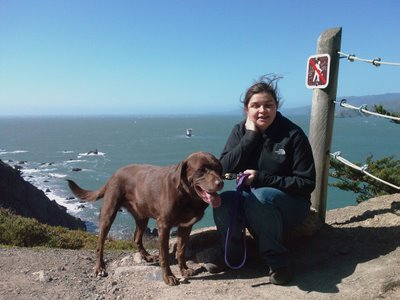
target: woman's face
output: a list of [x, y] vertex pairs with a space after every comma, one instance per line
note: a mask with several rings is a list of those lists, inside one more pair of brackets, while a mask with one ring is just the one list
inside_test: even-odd
[[264, 131], [271, 125], [274, 120], [276, 116], [277, 109], [277, 105], [274, 99], [270, 94], [266, 93], [259, 93], [253, 95], [250, 99], [245, 110], [247, 114], [247, 118], [255, 123], [255, 125], [260, 131]]

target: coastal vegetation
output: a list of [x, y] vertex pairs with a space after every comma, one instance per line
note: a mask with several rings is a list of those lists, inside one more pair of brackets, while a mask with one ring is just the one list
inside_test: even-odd
[[[390, 186], [380, 182], [355, 169], [351, 168], [337, 160], [332, 158], [330, 162], [330, 176], [337, 180], [329, 185], [346, 191], [350, 191], [357, 195], [356, 198], [356, 202], [359, 203], [378, 196], [393, 194], [399, 192], [398, 190]], [[368, 165], [368, 172], [381, 179], [397, 186], [400, 186], [400, 160], [396, 160], [393, 156], [387, 157], [377, 160], [373, 160], [373, 155], [369, 155], [366, 160], [366, 164]]]
[[[97, 236], [95, 233], [91, 233], [81, 230], [73, 230], [59, 226], [52, 226], [45, 224], [39, 222], [33, 218], [27, 218], [19, 216], [4, 208], [0, 208], [0, 245], [23, 247], [45, 247], [52, 248], [75, 249], [87, 249], [92, 250], [96, 248]], [[136, 247], [131, 240], [121, 239], [121, 240], [108, 237], [105, 243], [105, 250], [135, 250]], [[155, 241], [151, 240], [146, 242], [146, 247], [155, 247]]]
[[[340, 162], [333, 158], [330, 159], [330, 176], [338, 180], [330, 185], [346, 191], [351, 191], [357, 195], [356, 200], [359, 203], [378, 196], [393, 194], [399, 192], [399, 190], [389, 185], [380, 182], [371, 177]], [[373, 155], [371, 154], [366, 159], [366, 165], [369, 172], [380, 179], [393, 185], [400, 186], [400, 160], [396, 160], [394, 156], [385, 157], [378, 160], [373, 160]], [[374, 109], [377, 113], [394, 117], [400, 117], [400, 114], [387, 111], [382, 105], [374, 105]], [[400, 122], [396, 120], [390, 120], [396, 124], [400, 124]], [[357, 165], [361, 165], [359, 162]]]
[[[384, 105], [374, 105], [374, 111], [380, 114], [394, 117], [399, 118], [400, 118], [400, 114], [399, 113], [395, 113], [387, 111], [383, 106]], [[391, 120], [391, 122], [398, 124], [400, 124], [400, 121], [396, 120]]]

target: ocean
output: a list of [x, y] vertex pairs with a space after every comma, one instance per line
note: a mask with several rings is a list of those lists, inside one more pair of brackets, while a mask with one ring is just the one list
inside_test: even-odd
[[[92, 203], [82, 203], [72, 195], [68, 188], [66, 179], [72, 179], [82, 187], [88, 189], [98, 189], [119, 167], [132, 163], [142, 163], [160, 165], [176, 164], [191, 153], [197, 151], [206, 151], [219, 156], [233, 125], [243, 118], [239, 115], [210, 115], [206, 116], [100, 116], [74, 117], [70, 116], [38, 117], [0, 117], [0, 159], [9, 164], [21, 166], [23, 177], [45, 193], [51, 199], [66, 207], [68, 212], [86, 222], [89, 231], [97, 232], [98, 218], [102, 200]], [[372, 153], [375, 159], [393, 155], [396, 159], [400, 159], [400, 153], [398, 141], [400, 126], [384, 119], [373, 117], [335, 118], [331, 152], [341, 151], [343, 157], [362, 166], [367, 156]], [[135, 227], [133, 218], [123, 209], [114, 221], [110, 234], [115, 237], [131, 237]], [[330, 186], [328, 191], [327, 210], [356, 204], [354, 194]], [[286, 116], [301, 127], [308, 135], [310, 116]], [[208, 208], [203, 219], [194, 225], [194, 229], [214, 225], [212, 218], [212, 210]], [[233, 181], [226, 181], [224, 190], [236, 188]], [[186, 128], [192, 128], [192, 137], [186, 137]], [[151, 229], [156, 227], [154, 220], [150, 220], [149, 225]]]

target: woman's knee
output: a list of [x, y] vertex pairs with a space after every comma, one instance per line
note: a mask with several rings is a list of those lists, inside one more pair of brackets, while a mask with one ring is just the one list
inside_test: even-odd
[[264, 187], [262, 188], [254, 189], [250, 197], [254, 199], [255, 199], [262, 204], [274, 205], [276, 199], [285, 196], [283, 192], [277, 189], [268, 187]]
[[[283, 224], [285, 228], [291, 228], [300, 223], [304, 220], [307, 215], [309, 211], [309, 204], [306, 200], [294, 197], [283, 192], [277, 189], [271, 188], [261, 188], [254, 190], [251, 196], [253, 202], [257, 202], [261, 207], [264, 207], [268, 210], [274, 210], [278, 211], [282, 218]], [[252, 209], [254, 210], [254, 206]]]

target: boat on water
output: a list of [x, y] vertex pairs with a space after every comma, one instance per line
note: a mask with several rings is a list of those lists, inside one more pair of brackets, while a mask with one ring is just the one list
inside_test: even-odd
[[191, 137], [192, 135], [192, 128], [187, 128], [186, 131], [186, 135], [187, 137]]

